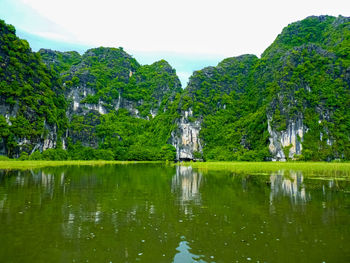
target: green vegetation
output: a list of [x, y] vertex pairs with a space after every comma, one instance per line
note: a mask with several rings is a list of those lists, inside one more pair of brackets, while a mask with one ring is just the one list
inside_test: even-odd
[[129, 100], [136, 101], [143, 100], [143, 103], [137, 107], [142, 117], [150, 117], [150, 110], [155, 109], [164, 110], [167, 100], [173, 100], [176, 93], [181, 93], [181, 85], [174, 69], [165, 61], [161, 60], [150, 65], [141, 66], [130, 78], [128, 84], [124, 88], [122, 92], [122, 96]]
[[64, 85], [70, 90], [74, 89], [87, 90], [91, 93], [82, 96], [81, 104], [95, 104], [102, 103], [105, 108], [109, 110], [114, 109], [120, 98], [128, 100], [139, 112], [141, 117], [151, 117], [150, 111], [159, 109], [163, 110], [167, 101], [173, 99], [176, 94], [181, 92], [181, 84], [174, 70], [166, 61], [162, 60], [149, 65], [142, 66], [121, 48], [107, 48], [101, 47], [88, 50], [81, 56], [75, 52], [62, 52], [47, 50], [43, 49], [39, 51], [43, 60], [48, 66], [62, 77]]
[[[61, 52], [43, 49], [36, 53], [32, 52], [27, 42], [16, 37], [14, 27], [0, 20], [0, 154], [22, 159], [65, 160], [174, 160], [176, 156], [172, 134], [185, 111], [192, 112], [185, 121], [201, 123], [200, 137], [203, 152], [193, 152], [194, 158], [210, 161], [267, 161], [277, 156], [269, 150], [271, 133], [276, 135], [275, 144], [281, 141], [282, 134], [291, 133], [297, 134], [298, 147], [284, 144], [279, 146], [281, 155], [303, 161], [350, 160], [350, 73], [350, 19], [343, 17], [320, 16], [307, 18], [287, 26], [260, 58], [253, 55], [246, 55], [225, 59], [215, 67], [210, 67], [194, 72], [187, 87], [183, 90], [175, 71], [164, 59], [149, 65], [141, 65], [121, 48], [92, 48], [81, 55], [76, 52]], [[296, 156], [289, 155], [290, 150], [298, 148]]]
[[[1, 21], [1, 80], [0, 104], [6, 106], [0, 117], [0, 146], [6, 150], [1, 153], [24, 160], [92, 160], [96, 159], [111, 160], [175, 160], [175, 148], [168, 143], [177, 113], [176, 108], [180, 97], [175, 95], [181, 93], [181, 84], [173, 68], [164, 60], [148, 65], [142, 66], [121, 48], [101, 48], [90, 49], [82, 56], [76, 52], [61, 52], [42, 49], [37, 53], [31, 52], [28, 43], [16, 37], [14, 28]], [[83, 106], [77, 111], [72, 111], [70, 103], [66, 104], [65, 99], [70, 93], [79, 96], [79, 103]], [[88, 110], [87, 105], [101, 105], [109, 113], [102, 115], [94, 110]], [[54, 148], [43, 151], [45, 139], [51, 140]], [[138, 116], [132, 115], [128, 109], [138, 110]], [[64, 142], [67, 150], [62, 149]], [[120, 103], [120, 108], [114, 107]], [[64, 138], [68, 133], [70, 138]], [[15, 83], [14, 78], [20, 80]], [[151, 115], [158, 112], [157, 116]], [[6, 119], [8, 115], [13, 117]]]
[[[10, 25], [6, 25], [4, 21], [0, 20], [0, 104], [3, 105], [0, 117], [0, 135], [2, 144], [5, 149], [8, 156], [13, 156], [18, 155], [20, 151], [25, 151], [29, 152], [33, 149], [33, 145], [26, 142], [39, 140], [42, 135], [47, 133], [51, 130], [55, 128], [58, 138], [62, 136], [64, 130], [67, 126], [66, 109], [67, 105], [64, 96], [60, 78], [45, 66], [42, 62], [38, 53], [33, 53], [30, 48], [28, 42], [20, 39], [16, 37], [14, 27]], [[21, 145], [18, 144], [21, 139]]]
[[265, 105], [264, 90], [255, 84], [256, 80], [254, 74], [259, 62], [258, 58], [253, 55], [246, 55], [235, 58], [228, 58], [219, 63], [217, 67], [210, 67], [194, 73], [182, 98], [182, 110], [192, 109], [195, 118], [203, 119], [202, 127], [200, 135], [204, 143], [203, 156], [205, 160], [238, 160], [242, 161], [257, 160], [263, 161], [270, 157], [267, 146], [268, 142], [267, 122], [265, 110]]
[[57, 161], [47, 161], [43, 160], [29, 161], [5, 160], [0, 160], [0, 169], [21, 170], [26, 170], [30, 169], [46, 167], [69, 166], [98, 166], [116, 164], [125, 164], [148, 163], [161, 163], [159, 162], [148, 162], [142, 161], [144, 162], [137, 161], [139, 162], [131, 161], [115, 161], [95, 160], [91, 160], [87, 161], [81, 160]]
[[[194, 73], [182, 98], [182, 110], [192, 108], [195, 119], [202, 120], [201, 138], [204, 146], [203, 150], [204, 160], [253, 161], [268, 160], [272, 157], [268, 149], [269, 142], [268, 123], [269, 117], [271, 128], [277, 133], [284, 131], [293, 123], [302, 123], [306, 133], [304, 137], [298, 139], [302, 144], [302, 154], [297, 158], [307, 161], [327, 161], [335, 159], [350, 160], [350, 92], [350, 79], [347, 68], [350, 64], [350, 19], [341, 17], [320, 16], [322, 17], [310, 17], [287, 26], [271, 46], [265, 51], [260, 59], [252, 55], [247, 55], [223, 60], [217, 67], [209, 67]], [[284, 148], [285, 156], [289, 155], [290, 146]]]
[[287, 173], [294, 171], [294, 172], [298, 171], [305, 172], [305, 176], [312, 177], [320, 177], [325, 176], [350, 179], [350, 163], [340, 163], [332, 162], [334, 163], [318, 162], [189, 162], [187, 163], [178, 163], [178, 165], [183, 165], [198, 169], [202, 171], [224, 171], [237, 173], [252, 174], [268, 174], [274, 172], [279, 172], [283, 171]]
[[[173, 165], [186, 166], [190, 166], [201, 171], [221, 171], [246, 174], [259, 174], [264, 175], [277, 172], [283, 172], [286, 176], [291, 172], [303, 172], [304, 176], [312, 178], [325, 178], [350, 179], [350, 163], [344, 163], [308, 162], [180, 162]], [[0, 161], [0, 169], [22, 169], [24, 170], [44, 167], [67, 166], [90, 166], [116, 164], [127, 164], [150, 163], [165, 163], [160, 161], [117, 161], [95, 160], [67, 160], [63, 161], [35, 160], [29, 160], [21, 161], [14, 159], [8, 159], [2, 158]]]
[[[174, 121], [177, 115], [176, 109], [181, 91], [181, 85], [175, 71], [166, 61], [162, 60], [149, 65], [142, 66], [121, 48], [100, 48], [88, 50], [83, 56], [79, 57], [75, 53], [44, 50], [40, 51], [43, 59], [47, 65], [57, 71], [62, 77], [63, 81], [69, 92], [73, 92], [79, 97], [82, 107], [77, 111], [68, 110], [70, 115], [68, 149], [67, 158], [77, 160], [103, 159], [108, 160], [112, 159], [121, 160], [175, 160], [175, 148], [168, 143], [174, 126]], [[87, 105], [101, 105], [108, 112], [103, 115], [94, 110], [88, 110]]]

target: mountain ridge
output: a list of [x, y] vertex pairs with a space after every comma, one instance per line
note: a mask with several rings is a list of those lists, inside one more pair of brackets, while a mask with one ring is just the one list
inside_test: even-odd
[[[317, 160], [350, 159], [350, 115], [347, 110], [350, 106], [350, 17], [311, 16], [286, 26], [275, 40], [263, 53], [260, 58], [249, 54], [224, 59], [214, 67], [207, 67], [193, 73], [187, 86], [183, 89], [174, 69], [164, 59], [148, 65], [141, 65], [121, 48], [108, 48], [102, 47], [90, 49], [81, 55], [76, 52], [62, 52], [43, 49], [36, 53], [31, 52], [28, 44], [14, 36], [15, 29], [1, 21], [2, 61], [7, 58], [16, 62], [13, 57], [24, 57], [17, 66], [26, 68], [26, 58], [21, 50], [36, 58], [34, 63], [45, 66], [46, 78], [54, 82], [47, 82], [48, 92], [46, 102], [53, 101], [52, 112], [46, 110], [44, 116], [35, 110], [32, 117], [41, 118], [41, 130], [35, 127], [27, 134], [15, 127], [7, 116], [25, 123], [29, 116], [23, 116], [8, 109], [12, 98], [13, 106], [26, 99], [22, 92], [15, 95], [18, 87], [10, 81], [5, 67], [1, 67], [2, 92], [0, 98], [1, 153], [14, 157], [30, 158], [34, 154], [35, 158], [58, 158], [87, 159], [100, 158], [138, 160], [242, 160]], [[31, 76], [21, 77], [24, 86], [31, 87], [34, 94], [40, 93], [40, 87], [33, 83]], [[29, 102], [22, 110], [34, 108]]]

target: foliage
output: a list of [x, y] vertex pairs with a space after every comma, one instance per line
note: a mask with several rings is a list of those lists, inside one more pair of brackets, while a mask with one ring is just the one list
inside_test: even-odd
[[276, 171], [284, 171], [284, 175], [288, 176], [289, 173], [302, 172], [308, 177], [312, 177], [337, 178], [348, 178], [350, 175], [350, 163], [338, 162], [295, 162], [292, 161], [288, 162], [200, 162], [182, 163], [178, 165], [190, 166], [193, 168], [205, 171], [227, 171], [233, 173], [253, 174], [257, 174], [276, 173]]
[[7, 155], [12, 156], [19, 155], [21, 149], [17, 143], [18, 139], [37, 140], [50, 129], [57, 128], [58, 135], [61, 136], [67, 124], [67, 119], [65, 114], [66, 108], [66, 104], [61, 84], [61, 80], [50, 70], [44, 65], [38, 53], [32, 52], [27, 41], [18, 38], [15, 34], [15, 30], [13, 26], [5, 24], [1, 19], [0, 22], [0, 103], [6, 105], [4, 109], [9, 116], [13, 116], [7, 122], [4, 117], [0, 116], [1, 136], [7, 150]]
[[6, 161], [10, 160], [7, 156], [1, 155], [0, 156], [0, 161]]
[[258, 57], [251, 55], [246, 55], [238, 57], [226, 59], [219, 63], [217, 67], [206, 68], [200, 71], [195, 72], [190, 79], [189, 86], [185, 91], [181, 101], [183, 110], [192, 109], [194, 116], [202, 120], [202, 127], [200, 136], [204, 144], [203, 152], [205, 160], [266, 160], [269, 156], [268, 150], [266, 152], [268, 139], [267, 126], [267, 121], [265, 111], [264, 90], [255, 85], [255, 72], [259, 62]]
[[26, 152], [22, 152], [20, 155], [20, 157], [18, 159], [22, 161], [24, 160], [28, 160], [28, 153]]
[[309, 17], [286, 27], [269, 48], [265, 51], [260, 59], [251, 55], [225, 59], [215, 67], [209, 67], [194, 73], [181, 99], [181, 107], [183, 111], [191, 109], [195, 118], [202, 121], [202, 128], [200, 134], [203, 144], [204, 160], [269, 160], [271, 156], [267, 147], [269, 143], [268, 121], [275, 132], [285, 132], [289, 123], [295, 123], [301, 120], [307, 131], [302, 140], [303, 153], [298, 159], [309, 160], [315, 160], [350, 159], [350, 111], [350, 79], [347, 68], [350, 64], [350, 18], [322, 16], [320, 17]]
[[[322, 16], [307, 18], [287, 26], [260, 58], [253, 55], [246, 55], [225, 59], [215, 67], [210, 67], [194, 72], [187, 86], [183, 91], [175, 71], [166, 61], [162, 60], [149, 65], [141, 65], [121, 48], [100, 48], [89, 49], [82, 55], [76, 52], [60, 52], [42, 49], [37, 53], [32, 52], [27, 42], [16, 37], [14, 27], [0, 20], [0, 103], [2, 111], [0, 118], [0, 147], [8, 156], [34, 160], [90, 160], [94, 159], [115, 160], [175, 160], [177, 151], [171, 144], [171, 134], [176, 128], [177, 122], [185, 111], [193, 112], [188, 117], [188, 122], [201, 121], [200, 137], [204, 152], [194, 152], [195, 158], [204, 160], [255, 161], [270, 160], [268, 127], [278, 133], [285, 132], [292, 123], [301, 123], [305, 128], [304, 137], [298, 139], [302, 144], [302, 154], [297, 159], [317, 161], [346, 160], [350, 160], [350, 76], [350, 18]], [[27, 155], [37, 148], [51, 132], [56, 136], [57, 148]], [[73, 110], [72, 101], [66, 102], [66, 96], [79, 98], [79, 108]], [[61, 149], [63, 140], [67, 133], [68, 150]], [[92, 108], [102, 107], [108, 113], [102, 114]], [[283, 149], [287, 154], [289, 146]]]

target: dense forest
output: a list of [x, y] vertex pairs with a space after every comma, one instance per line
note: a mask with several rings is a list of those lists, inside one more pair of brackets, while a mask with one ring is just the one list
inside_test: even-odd
[[42, 49], [33, 53], [27, 41], [18, 38], [15, 34], [15, 28], [0, 19], [0, 154], [14, 158], [62, 160], [66, 159], [149, 160], [225, 160], [234, 161], [303, 160], [350, 160], [350, 62], [350, 18], [342, 17], [320, 16], [312, 17], [288, 25], [260, 57], [248, 55], [224, 59], [215, 67], [208, 67], [193, 73], [187, 86], [183, 90], [174, 69], [164, 59], [149, 65], [141, 65], [121, 48], [108, 48], [102, 47], [90, 49], [83, 54]]

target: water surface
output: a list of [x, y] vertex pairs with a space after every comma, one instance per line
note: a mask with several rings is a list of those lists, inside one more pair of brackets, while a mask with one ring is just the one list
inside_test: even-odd
[[132, 164], [128, 165], [109, 165], [97, 167], [80, 166], [46, 168], [29, 171], [0, 171], [0, 262], [226, 262], [350, 262], [350, 182], [346, 180], [327, 179], [310, 179], [300, 172], [283, 171], [262, 175], [247, 175], [224, 172], [199, 172], [188, 167], [174, 167], [156, 164]]

